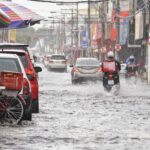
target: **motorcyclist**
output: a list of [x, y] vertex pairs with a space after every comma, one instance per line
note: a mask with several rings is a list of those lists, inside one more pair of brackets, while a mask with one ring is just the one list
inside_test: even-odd
[[135, 61], [135, 57], [132, 55], [131, 55], [128, 60], [127, 67], [126, 65], [127, 74], [126, 72], [126, 77], [129, 77], [132, 73], [133, 76], [137, 76], [138, 74], [138, 66]]
[[113, 51], [109, 51], [107, 55], [107, 59], [102, 63], [103, 80], [103, 85], [105, 88], [107, 84], [108, 86], [108, 76], [111, 72], [115, 78], [114, 79], [114, 84], [119, 84], [119, 73], [117, 73], [121, 70], [121, 66], [120, 63], [116, 60], [115, 60]]

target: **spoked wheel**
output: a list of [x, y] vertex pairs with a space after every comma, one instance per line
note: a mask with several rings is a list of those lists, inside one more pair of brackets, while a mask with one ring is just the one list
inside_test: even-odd
[[9, 97], [4, 97], [0, 98], [0, 121], [6, 122], [10, 124], [16, 124], [20, 123], [23, 117], [24, 110], [22, 102], [17, 98]]

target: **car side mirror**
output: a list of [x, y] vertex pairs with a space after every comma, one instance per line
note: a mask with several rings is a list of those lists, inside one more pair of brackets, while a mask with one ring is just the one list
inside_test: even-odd
[[37, 73], [42, 71], [42, 68], [38, 66], [37, 66], [35, 67], [34, 68], [36, 73], [37, 71]]

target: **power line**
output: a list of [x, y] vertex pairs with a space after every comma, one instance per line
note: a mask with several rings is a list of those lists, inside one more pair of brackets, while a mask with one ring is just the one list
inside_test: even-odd
[[58, 4], [56, 3], [62, 4], [60, 3], [65, 4], [79, 3], [87, 3], [88, 2], [92, 3], [103, 2], [107, 2], [111, 0], [99, 0], [93, 1], [91, 0], [87, 1], [89, 0], [83, 1], [61, 1], [47, 0], [31, 0], [29, 1], [42, 2], [50, 3], [54, 3]]

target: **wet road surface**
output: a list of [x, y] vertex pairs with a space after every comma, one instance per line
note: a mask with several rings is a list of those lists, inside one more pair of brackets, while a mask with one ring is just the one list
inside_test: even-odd
[[123, 78], [121, 81], [121, 88], [118, 96], [114, 96], [110, 93], [106, 93], [103, 89], [101, 82], [94, 82], [96, 83], [89, 82], [84, 84], [74, 85], [71, 84], [70, 69], [67, 73], [59, 72], [53, 72], [47, 71], [45, 67], [42, 73], [39, 74], [40, 94], [40, 114], [33, 114], [33, 121], [29, 122], [23, 121], [21, 125], [16, 126], [0, 125], [0, 149], [11, 150], [83, 150], [149, 150], [150, 148], [150, 91], [149, 93], [150, 86], [144, 84], [139, 82], [136, 84], [128, 84]]

